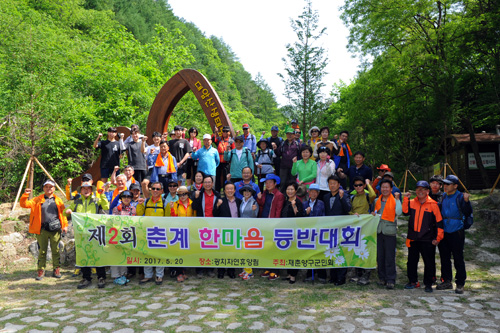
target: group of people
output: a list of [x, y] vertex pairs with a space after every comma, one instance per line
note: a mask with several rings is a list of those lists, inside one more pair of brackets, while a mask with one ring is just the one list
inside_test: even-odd
[[[248, 124], [243, 125], [243, 134], [232, 137], [230, 127], [223, 127], [220, 137], [216, 129], [213, 134], [204, 134], [201, 141], [197, 139], [198, 131], [195, 127], [189, 129], [187, 139], [183, 126], [175, 126], [171, 140], [167, 141], [169, 133], [153, 132], [152, 145], [147, 145], [147, 137], [141, 134], [138, 125], [132, 125], [130, 136], [125, 141], [112, 126], [108, 130], [106, 141], [100, 133], [93, 146], [101, 150], [101, 179], [94, 184], [91, 174], [83, 175], [81, 184], [75, 192], [70, 191], [72, 179], [67, 179], [66, 196], [71, 202], [68, 209], [54, 193], [54, 184], [51, 180], [44, 183], [42, 195], [28, 201], [32, 189], [27, 189], [21, 200], [21, 206], [32, 209], [29, 232], [36, 234], [40, 248], [37, 281], [45, 276], [45, 259], [48, 242], [52, 247], [54, 269], [53, 276], [60, 277], [58, 250], [56, 245], [67, 226], [67, 219], [72, 212], [138, 216], [187, 216], [249, 218], [306, 217], [372, 214], [381, 216], [377, 231], [377, 267], [379, 284], [394, 290], [396, 279], [396, 245], [397, 217], [402, 214], [409, 215], [408, 238], [407, 289], [419, 287], [417, 271], [419, 256], [423, 258], [425, 269], [423, 281], [426, 292], [433, 292], [432, 286], [436, 281], [435, 251], [439, 248], [441, 260], [441, 282], [436, 289], [453, 289], [451, 262], [452, 255], [456, 271], [456, 293], [463, 293], [466, 276], [463, 254], [464, 236], [472, 211], [468, 194], [458, 192], [458, 178], [452, 175], [443, 179], [438, 176], [416, 183], [416, 198], [412, 199], [409, 193], [403, 193], [395, 186], [393, 174], [387, 164], [381, 164], [374, 179], [371, 167], [364, 164], [365, 154], [360, 151], [352, 152], [348, 142], [349, 132], [343, 131], [331, 141], [329, 127], [312, 127], [308, 132], [310, 138], [306, 142], [295, 119], [285, 130], [286, 140], [278, 136], [279, 128], [273, 125], [270, 137], [264, 139], [265, 131], [257, 142]], [[143, 268], [114, 266], [110, 270], [115, 283], [123, 285], [138, 273], [140, 284], [151, 282], [163, 283], [165, 268], [148, 266]], [[332, 268], [329, 277], [326, 269], [314, 270], [320, 283], [346, 284], [347, 268]], [[357, 268], [353, 280], [360, 285], [369, 285], [371, 270]], [[91, 267], [81, 267], [83, 278], [77, 288], [84, 288], [91, 285]], [[182, 282], [188, 277], [184, 268], [170, 268], [170, 276]], [[235, 268], [217, 269], [218, 278], [236, 278]], [[105, 287], [106, 273], [104, 267], [97, 267], [98, 287]], [[271, 280], [279, 279], [279, 270], [266, 270], [260, 275]], [[197, 276], [216, 276], [212, 268], [196, 268]], [[287, 270], [285, 279], [295, 284], [298, 270]], [[255, 275], [251, 268], [245, 268], [239, 275], [245, 281]], [[120, 160], [125, 151], [129, 164], [120, 171]], [[307, 271], [306, 281], [313, 280], [312, 271]]]

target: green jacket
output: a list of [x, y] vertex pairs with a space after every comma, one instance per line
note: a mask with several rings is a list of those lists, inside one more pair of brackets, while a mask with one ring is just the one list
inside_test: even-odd
[[98, 209], [99, 205], [104, 211], [108, 211], [110, 206], [109, 202], [105, 195], [101, 195], [100, 198], [96, 198], [93, 194], [87, 198], [81, 197], [72, 201], [69, 208], [72, 212], [79, 213], [88, 213], [97, 214], [99, 213]]

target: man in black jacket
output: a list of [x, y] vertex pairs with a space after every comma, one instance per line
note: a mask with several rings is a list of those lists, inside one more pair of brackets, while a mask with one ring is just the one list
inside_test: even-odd
[[[340, 177], [333, 175], [328, 178], [328, 182], [330, 193], [326, 194], [323, 199], [325, 207], [325, 216], [329, 216], [348, 215], [351, 210], [351, 203], [348, 197], [340, 185]], [[333, 283], [337, 286], [345, 284], [346, 278], [347, 268], [333, 268], [330, 273], [331, 277], [329, 282]], [[326, 270], [321, 270], [318, 274], [318, 280], [326, 279]]]

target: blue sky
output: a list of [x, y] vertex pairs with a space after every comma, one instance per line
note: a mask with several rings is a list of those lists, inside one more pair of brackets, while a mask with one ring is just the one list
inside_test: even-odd
[[[290, 25], [290, 18], [297, 18], [302, 12], [306, 2], [302, 0], [255, 0], [248, 2], [229, 0], [214, 0], [210, 1], [192, 0], [167, 0], [175, 15], [195, 24], [207, 37], [213, 35], [223, 39], [231, 48], [245, 68], [254, 77], [260, 72], [273, 91], [279, 104], [284, 105], [288, 103], [283, 93], [285, 87], [276, 73], [284, 73], [284, 64], [281, 58], [286, 57], [286, 44], [295, 42], [296, 37]], [[319, 42], [327, 51], [329, 63], [324, 81], [326, 86], [323, 92], [327, 97], [333, 85], [341, 80], [348, 83], [355, 77], [360, 62], [346, 50], [348, 31], [339, 18], [340, 13], [339, 8], [344, 2], [336, 0], [312, 0], [313, 9], [318, 10], [320, 19], [319, 26], [327, 28], [327, 34]]]

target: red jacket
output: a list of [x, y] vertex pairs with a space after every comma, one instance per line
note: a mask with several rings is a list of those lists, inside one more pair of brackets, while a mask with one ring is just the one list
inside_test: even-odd
[[[274, 196], [271, 204], [270, 213], [268, 217], [271, 218], [277, 218], [281, 217], [281, 212], [284, 204], [285, 198], [283, 194], [277, 189], [279, 188], [275, 188], [272, 192]], [[266, 199], [266, 195], [268, 191], [264, 191], [260, 199], [256, 198], [260, 208], [259, 211], [259, 217], [264, 217], [262, 216], [261, 216]], [[264, 216], [265, 219], [268, 216]]]
[[402, 206], [404, 215], [410, 216], [408, 227], [408, 234], [407, 239], [414, 241], [431, 241], [436, 240], [440, 242], [444, 236], [443, 223], [441, 214], [437, 202], [427, 196], [427, 200], [422, 205], [417, 198], [410, 200], [406, 197], [404, 197]]

